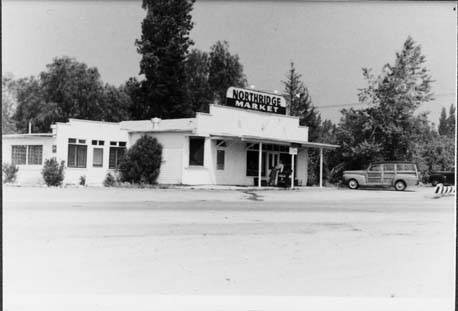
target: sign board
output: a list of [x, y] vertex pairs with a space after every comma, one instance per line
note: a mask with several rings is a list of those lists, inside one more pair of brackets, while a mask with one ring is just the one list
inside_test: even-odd
[[230, 87], [227, 91], [226, 96], [226, 105], [228, 106], [257, 111], [271, 113], [286, 115], [286, 100], [282, 96], [274, 94], [239, 88], [234, 87]]
[[293, 147], [289, 147], [289, 154], [293, 155], [297, 155], [298, 149], [299, 148]]

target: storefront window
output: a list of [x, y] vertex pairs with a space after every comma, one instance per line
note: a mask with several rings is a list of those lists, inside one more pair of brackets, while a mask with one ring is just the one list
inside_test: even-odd
[[194, 166], [203, 166], [204, 164], [204, 150], [205, 138], [199, 137], [190, 137], [189, 140], [189, 165]]
[[[259, 160], [258, 162], [259, 156], [259, 152], [257, 151], [247, 150], [247, 167], [246, 176], [258, 176], [258, 166]], [[266, 169], [265, 171], [266, 163], [266, 153], [262, 151], [262, 161], [261, 176], [265, 176], [266, 174]]]

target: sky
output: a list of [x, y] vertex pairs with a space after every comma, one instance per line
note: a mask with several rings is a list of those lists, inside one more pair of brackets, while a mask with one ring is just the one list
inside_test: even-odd
[[[367, 86], [360, 71], [364, 67], [372, 68], [378, 74], [385, 63], [393, 63], [396, 53], [409, 35], [421, 45], [427, 61], [426, 65], [435, 81], [432, 87], [437, 99], [421, 107], [419, 111], [430, 111], [430, 120], [437, 123], [441, 108], [456, 102], [456, 36], [456, 2], [359, 2], [258, 1], [202, 1], [196, 0], [192, 14], [195, 25], [191, 33], [196, 48], [207, 50], [218, 40], [225, 40], [229, 42], [231, 52], [239, 55], [249, 84], [260, 90], [283, 90], [282, 83], [292, 61], [310, 92], [313, 102], [323, 117], [338, 122], [342, 108], [362, 108], [357, 99], [358, 89]], [[135, 39], [140, 37], [140, 26], [145, 14], [140, 1], [31, 1], [7, 0], [2, 2], [2, 74], [10, 73], [17, 78], [39, 74], [54, 57], [66, 55], [98, 68], [104, 82], [120, 85], [130, 77], [138, 76], [140, 55], [136, 52]]]

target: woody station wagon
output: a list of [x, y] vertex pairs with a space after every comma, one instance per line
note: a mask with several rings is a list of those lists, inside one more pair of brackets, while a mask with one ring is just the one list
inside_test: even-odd
[[344, 171], [343, 178], [344, 183], [347, 184], [350, 189], [356, 189], [360, 186], [386, 186], [393, 187], [398, 191], [403, 191], [409, 186], [417, 185], [419, 182], [418, 171], [415, 163], [408, 162], [379, 162], [370, 164], [367, 170], [360, 170]]

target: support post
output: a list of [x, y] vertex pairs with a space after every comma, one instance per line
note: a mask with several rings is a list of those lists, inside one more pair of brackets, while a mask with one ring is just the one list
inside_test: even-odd
[[260, 142], [259, 145], [258, 163], [258, 187], [261, 187], [261, 182], [262, 164], [262, 142]]
[[294, 186], [294, 154], [291, 154], [291, 188], [295, 187]]
[[323, 169], [323, 150], [324, 149], [320, 148], [320, 173], [319, 180], [320, 188], [322, 188]]

